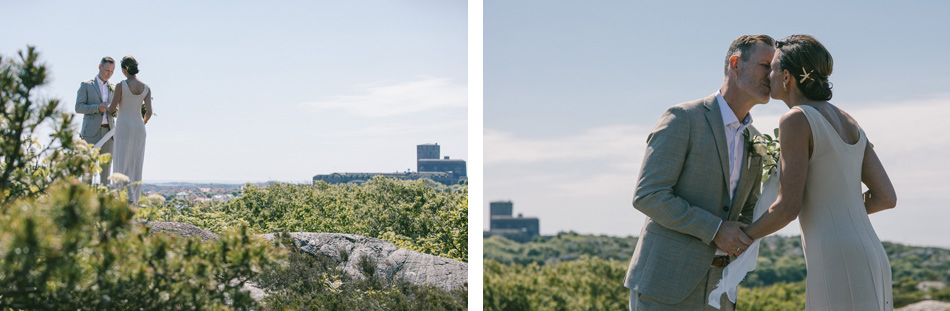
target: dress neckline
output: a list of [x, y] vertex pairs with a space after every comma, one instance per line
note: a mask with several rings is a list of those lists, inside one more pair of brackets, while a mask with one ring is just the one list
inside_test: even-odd
[[859, 137], [857, 141], [853, 143], [849, 143], [844, 140], [841, 136], [834, 128], [828, 120], [824, 117], [817, 108], [807, 105], [798, 105], [794, 107], [807, 107], [812, 109], [816, 113], [818, 118], [822, 120], [823, 123], [829, 131], [833, 133], [837, 141], [844, 145], [851, 147], [857, 146], [861, 143], [864, 138], [864, 133], [860, 126], [857, 126]]
[[147, 88], [147, 87], [143, 82], [143, 91], [138, 94], [134, 94], [131, 90], [131, 89], [128, 85], [128, 80], [123, 80], [124, 83], [126, 88], [128, 89], [130, 94], [134, 96], [138, 96], [142, 95], [146, 92]]

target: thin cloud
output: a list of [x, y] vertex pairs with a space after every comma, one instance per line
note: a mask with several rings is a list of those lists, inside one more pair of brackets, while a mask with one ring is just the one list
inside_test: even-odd
[[579, 134], [539, 139], [518, 137], [510, 133], [492, 130], [486, 130], [484, 135], [486, 175], [495, 178], [493, 182], [502, 185], [486, 185], [490, 188], [499, 188], [515, 187], [519, 185], [533, 185], [544, 189], [535, 189], [541, 193], [555, 194], [563, 196], [601, 195], [630, 192], [635, 181], [641, 161], [649, 128], [626, 125], [616, 125], [589, 129]]
[[387, 84], [377, 83], [362, 86], [356, 91], [357, 95], [339, 95], [326, 100], [300, 104], [304, 106], [316, 110], [324, 110], [339, 109], [355, 115], [372, 118], [388, 117], [408, 114], [440, 108], [464, 108], [467, 104], [467, 87], [463, 84], [455, 83], [447, 78], [424, 77], [420, 79]]
[[595, 159], [607, 160], [613, 162], [626, 162], [642, 156], [644, 141], [649, 129], [640, 126], [616, 125], [589, 129], [582, 133], [568, 136], [537, 139], [518, 137], [513, 134], [501, 131], [491, 130], [485, 130], [484, 136], [485, 152], [485, 166], [552, 161], [566, 162], [577, 161], [587, 161]]
[[466, 120], [451, 121], [453, 122], [425, 123], [422, 124], [414, 123], [390, 122], [386, 123], [375, 124], [362, 128], [325, 133], [320, 135], [324, 137], [335, 137], [352, 138], [356, 137], [363, 138], [392, 137], [403, 137], [423, 134], [442, 133], [455, 133], [462, 137], [467, 129]]

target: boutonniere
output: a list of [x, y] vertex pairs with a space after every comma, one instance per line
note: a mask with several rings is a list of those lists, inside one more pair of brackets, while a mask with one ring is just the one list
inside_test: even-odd
[[777, 165], [780, 159], [780, 144], [778, 138], [778, 130], [777, 128], [773, 131], [775, 136], [774, 138], [767, 134], [759, 135], [755, 135], [747, 140], [748, 148], [750, 156], [753, 154], [763, 158], [763, 183], [771, 175], [777, 171]]
[[108, 89], [110, 93], [114, 92], [114, 84], [110, 83], [107, 83], [107, 89]]

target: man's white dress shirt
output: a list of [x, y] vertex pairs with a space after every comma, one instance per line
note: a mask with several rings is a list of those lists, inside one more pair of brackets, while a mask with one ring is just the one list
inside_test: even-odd
[[[751, 114], [747, 114], [741, 123], [736, 115], [727, 103], [720, 92], [716, 92], [716, 97], [719, 104], [724, 126], [728, 153], [729, 173], [729, 195], [731, 200], [733, 199], [738, 183], [741, 171], [741, 164], [743, 164], [743, 156], [745, 148], [745, 138], [743, 134], [747, 126], [752, 123], [752, 119]], [[728, 255], [724, 250], [717, 249], [716, 255]]]

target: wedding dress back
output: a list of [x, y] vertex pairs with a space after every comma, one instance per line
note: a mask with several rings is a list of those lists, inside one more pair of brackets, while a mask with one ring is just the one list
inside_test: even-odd
[[810, 124], [814, 143], [813, 153], [809, 161], [802, 208], [799, 217], [807, 269], [806, 290], [806, 310], [893, 310], [891, 271], [889, 261], [881, 243], [872, 226], [863, 202], [861, 178], [862, 165], [867, 141], [864, 131], [859, 128], [859, 140], [853, 144], [846, 143], [818, 110], [813, 107], [801, 105], [794, 107], [804, 112]]
[[113, 171], [127, 176], [132, 184], [129, 185], [129, 197], [132, 202], [136, 202], [141, 192], [141, 182], [145, 150], [146, 131], [141, 110], [145, 97], [149, 94], [149, 87], [145, 84], [141, 93], [134, 95], [129, 87], [127, 80], [123, 80], [120, 84], [122, 91], [121, 101], [118, 108], [118, 115], [116, 119], [114, 152], [113, 157]]

